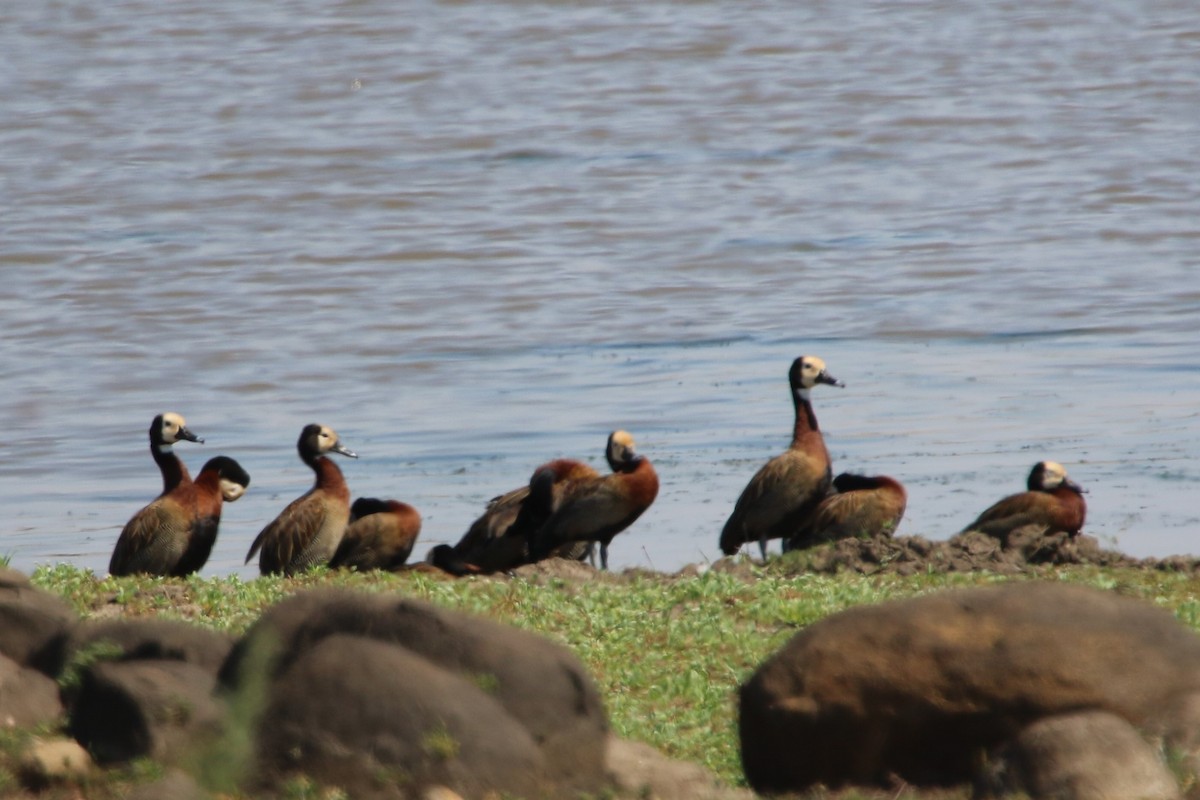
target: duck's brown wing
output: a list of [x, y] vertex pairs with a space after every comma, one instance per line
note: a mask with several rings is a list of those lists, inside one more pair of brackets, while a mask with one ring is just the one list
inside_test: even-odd
[[1033, 524], [1052, 525], [1056, 503], [1052, 496], [1043, 492], [1031, 491], [1009, 496], [999, 501], [987, 509], [972, 523], [961, 532], [978, 531], [996, 537], [1003, 537], [1017, 528]]
[[121, 532], [110, 560], [109, 572], [116, 576], [145, 573], [159, 575], [168, 575], [183, 551], [188, 535], [188, 521], [181, 507], [166, 498], [159, 498], [142, 509], [130, 519]]
[[260, 570], [261, 574], [288, 573], [313, 565], [309, 552], [326, 522], [327, 511], [321, 503], [312, 501], [312, 495], [306, 495], [290, 503], [280, 515], [263, 529], [252, 544], [246, 558], [247, 564], [260, 549]]
[[522, 486], [490, 500], [483, 514], [475, 520], [453, 549], [461, 556], [487, 546], [493, 540], [502, 536], [517, 517], [524, 501], [529, 496], [529, 486]]
[[797, 450], [786, 452], [770, 460], [756, 473], [740, 495], [720, 537], [720, 547], [725, 554], [732, 555], [746, 542], [757, 542], [764, 538], [777, 538], [791, 533], [785, 529], [797, 515], [810, 509], [827, 494], [831, 481], [830, 467], [806, 452]]
[[906, 508], [904, 498], [879, 490], [858, 490], [827, 496], [800, 527], [792, 541], [792, 550], [822, 542], [854, 537], [872, 537], [892, 534], [900, 521]]
[[395, 569], [404, 565], [412, 551], [420, 528], [419, 517], [414, 527], [410, 518], [400, 517], [393, 513], [377, 513], [360, 518], [348, 526], [339, 546], [330, 562], [330, 567], [341, 567], [354, 568], [360, 571], [375, 569]]

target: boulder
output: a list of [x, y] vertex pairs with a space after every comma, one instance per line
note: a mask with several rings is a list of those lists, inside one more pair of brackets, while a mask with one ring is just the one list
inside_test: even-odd
[[154, 618], [119, 618], [106, 620], [82, 622], [71, 631], [64, 644], [64, 655], [68, 662], [73, 658], [91, 651], [99, 654], [106, 660], [175, 660], [195, 665], [216, 675], [234, 644], [233, 636], [182, 621]]
[[400, 646], [353, 635], [329, 635], [300, 652], [269, 689], [268, 702], [258, 727], [258, 782], [267, 787], [280, 785], [288, 776], [299, 772], [326, 786], [337, 786], [354, 798], [407, 798], [433, 786], [448, 787], [470, 799], [492, 792], [525, 797], [551, 796], [546, 760], [527, 729], [494, 696], [466, 678], [450, 672]]
[[62, 663], [61, 650], [66, 634], [78, 621], [78, 616], [68, 604], [57, 596], [33, 587], [24, 576], [11, 570], [6, 570], [0, 578], [0, 653], [21, 665], [32, 667], [52, 676], [56, 675]]
[[268, 680], [285, 672], [291, 664], [330, 635], [347, 634], [403, 647], [482, 689], [526, 729], [542, 753], [550, 781], [593, 789], [607, 784], [603, 763], [609, 725], [598, 690], [577, 657], [561, 646], [543, 637], [483, 619], [449, 611], [411, 599], [327, 589], [298, 594], [270, 608], [235, 646], [221, 672], [222, 683], [230, 687], [254, 678], [246, 668], [257, 657], [266, 657]]
[[34, 728], [41, 724], [56, 721], [63, 711], [58, 684], [52, 679], [38, 671], [23, 667], [7, 657], [0, 656], [0, 728]]
[[1001, 782], [995, 788], [999, 796], [1026, 795], [1037, 800], [1174, 800], [1181, 797], [1178, 785], [1156, 750], [1124, 719], [1104, 711], [1086, 711], [1043, 718], [1028, 725], [994, 757]]
[[1183, 738], [1191, 727], [1177, 718], [1200, 686], [1200, 638], [1166, 612], [1145, 602], [1094, 589], [1050, 582], [1020, 582], [954, 591], [845, 611], [807, 627], [764, 663], [740, 688], [739, 728], [744, 769], [751, 786], [761, 792], [799, 791], [814, 784], [887, 784], [893, 775], [917, 785], [958, 783], [969, 779], [980, 755], [1012, 739], [1034, 722], [1069, 712], [1103, 710], [1142, 731]]
[[87, 748], [99, 763], [108, 764], [145, 756], [167, 763], [175, 761], [222, 732], [226, 709], [214, 695], [215, 676], [204, 668], [178, 660], [134, 660], [96, 662], [84, 670], [79, 690], [70, 714], [69, 727], [71, 735]]

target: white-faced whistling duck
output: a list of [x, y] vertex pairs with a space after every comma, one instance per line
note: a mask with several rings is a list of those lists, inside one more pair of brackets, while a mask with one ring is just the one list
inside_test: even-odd
[[720, 537], [720, 547], [725, 555], [734, 555], [746, 542], [759, 542], [761, 557], [766, 558], [767, 542], [772, 539], [791, 536], [828, 493], [832, 482], [831, 463], [811, 402], [810, 393], [814, 385], [823, 384], [841, 387], [845, 385], [827, 372], [824, 360], [814, 356], [802, 356], [794, 360], [789, 372], [789, 381], [795, 408], [793, 439], [788, 450], [767, 462], [753, 477], [740, 495]]
[[186, 467], [174, 452], [173, 445], [180, 441], [203, 442], [189, 430], [183, 416], [169, 411], [155, 417], [149, 429], [150, 450], [163, 478], [163, 490], [159, 496], [130, 519], [121, 532], [110, 560], [109, 570], [114, 576], [141, 573], [160, 575], [178, 574], [183, 553], [188, 549], [198, 509], [196, 492]]
[[607, 546], [616, 535], [630, 526], [655, 500], [659, 487], [658, 477], [650, 461], [637, 453], [633, 438], [627, 431], [617, 430], [610, 435], [605, 453], [613, 474], [579, 480], [567, 486], [559, 504], [542, 527], [534, 534], [530, 549], [531, 558], [535, 561], [551, 556], [556, 549], [572, 542], [599, 543], [601, 568], [608, 570]]
[[1046, 527], [1048, 533], [1065, 532], [1073, 536], [1078, 534], [1084, 525], [1086, 513], [1086, 502], [1082, 495], [1085, 490], [1068, 477], [1064, 467], [1055, 461], [1043, 461], [1034, 465], [1027, 479], [1027, 491], [1006, 497], [987, 509], [962, 532], [979, 531], [1004, 541], [1014, 530], [1029, 525], [1041, 525]]
[[405, 565], [412, 551], [421, 528], [421, 517], [413, 506], [399, 501], [370, 498], [359, 498], [351, 505], [349, 522], [342, 540], [330, 562], [331, 567], [351, 568], [361, 571], [376, 569], [395, 570]]
[[260, 574], [294, 574], [315, 566], [327, 564], [338, 548], [348, 523], [350, 510], [350, 493], [340, 469], [326, 454], [337, 453], [353, 458], [358, 456], [341, 444], [336, 433], [328, 427], [310, 423], [302, 431], [297, 444], [300, 457], [315, 473], [315, 483], [309, 491], [291, 503], [259, 533], [246, 556], [247, 564], [260, 549]]

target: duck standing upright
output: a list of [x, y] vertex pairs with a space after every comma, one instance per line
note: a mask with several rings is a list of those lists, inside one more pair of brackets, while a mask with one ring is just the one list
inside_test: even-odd
[[605, 453], [613, 474], [580, 479], [566, 486], [561, 500], [544, 524], [533, 536], [530, 548], [530, 559], [537, 561], [554, 554], [555, 550], [573, 542], [599, 543], [601, 569], [608, 570], [608, 547], [614, 537], [637, 520], [656, 499], [659, 488], [658, 478], [651, 461], [637, 453], [634, 439], [627, 431], [617, 430], [610, 435]]
[[1077, 535], [1083, 527], [1086, 515], [1086, 502], [1082, 495], [1086, 490], [1069, 478], [1062, 464], [1052, 461], [1041, 461], [1034, 465], [1027, 479], [1027, 491], [1005, 497], [988, 508], [961, 532], [979, 531], [1005, 542], [1014, 530], [1029, 525], [1043, 525], [1047, 533], [1065, 532], [1072, 536]]
[[412, 551], [420, 531], [422, 522], [419, 512], [411, 505], [392, 499], [358, 498], [351, 507], [349, 521], [339, 546], [329, 563], [331, 567], [351, 568], [360, 571], [376, 569], [394, 570], [404, 566]]
[[824, 542], [845, 538], [873, 538], [879, 536], [891, 536], [900, 522], [906, 509], [907, 492], [900, 482], [888, 476], [867, 476], [850, 473], [842, 473], [833, 479], [832, 492], [822, 500], [785, 545], [788, 550], [800, 549]]
[[328, 563], [338, 548], [348, 523], [350, 511], [350, 492], [340, 469], [326, 454], [333, 452], [353, 458], [358, 456], [343, 446], [335, 432], [330, 427], [310, 423], [302, 431], [297, 444], [300, 457], [315, 473], [315, 483], [309, 491], [291, 503], [258, 534], [246, 557], [246, 564], [261, 550], [259, 565], [261, 574], [293, 574], [315, 566]]
[[134, 515], [123, 528], [110, 559], [109, 573], [116, 576], [141, 573], [166, 574], [172, 563], [172, 552], [183, 549], [176, 544], [185, 534], [191, 522], [187, 500], [193, 484], [188, 471], [172, 447], [182, 441], [204, 443], [201, 439], [189, 430], [183, 416], [174, 412], [165, 412], [154, 417], [149, 430], [150, 450], [162, 476], [163, 490], [157, 498]]
[[723, 529], [719, 542], [724, 555], [733, 555], [747, 542], [759, 542], [761, 557], [766, 558], [767, 541], [792, 535], [828, 493], [832, 482], [831, 462], [811, 402], [810, 392], [819, 383], [843, 388], [843, 383], [829, 374], [824, 361], [816, 356], [802, 356], [794, 360], [789, 372], [789, 381], [795, 408], [793, 438], [788, 450], [768, 461], [753, 477], [743, 491]]

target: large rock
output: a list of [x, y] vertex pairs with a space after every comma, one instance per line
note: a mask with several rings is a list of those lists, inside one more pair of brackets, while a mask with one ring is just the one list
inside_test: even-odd
[[222, 733], [226, 710], [214, 694], [215, 676], [206, 669], [181, 661], [169, 660], [100, 661], [86, 668], [70, 715], [69, 732], [91, 752], [98, 762], [108, 764], [145, 756], [170, 763]]
[[0, 575], [0, 653], [21, 665], [32, 667], [52, 676], [56, 675], [62, 661], [62, 644], [68, 632], [78, 621], [78, 616], [70, 606], [57, 596], [33, 587], [21, 573], [6, 569]]
[[1051, 800], [1177, 800], [1181, 795], [1173, 776], [1156, 751], [1128, 722], [1110, 713], [1099, 711], [1086, 711], [1045, 718], [1031, 724], [992, 757], [999, 779], [991, 792], [997, 796], [1027, 795], [1032, 798]]
[[[544, 780], [553, 786], [599, 791], [609, 786], [604, 766], [609, 724], [597, 689], [578, 659], [564, 648], [542, 637], [486, 620], [444, 610], [419, 601], [340, 590], [319, 590], [296, 595], [268, 610], [235, 647], [220, 675], [224, 685], [237, 689], [258, 683], [268, 686], [330, 636], [353, 636], [401, 648], [483, 691], [525, 730], [540, 753]], [[367, 682], [353, 686], [367, 704], [375, 701], [381, 691]], [[356, 693], [346, 702], [360, 702]]]
[[327, 636], [300, 654], [271, 687], [258, 738], [259, 765], [267, 785], [277, 784], [293, 772], [308, 775], [325, 785], [338, 786], [354, 798], [407, 798], [432, 785], [448, 786], [465, 797], [480, 797], [490, 791], [529, 798], [548, 795], [546, 762], [528, 730], [486, 691], [404, 648], [356, 636]]
[[230, 635], [181, 621], [155, 618], [130, 618], [83, 622], [75, 627], [66, 639], [63, 652], [67, 660], [91, 653], [105, 660], [175, 660], [195, 665], [215, 675], [228, 656], [235, 639]]
[[33, 728], [45, 723], [57, 721], [63, 710], [58, 685], [54, 680], [38, 671], [23, 667], [7, 657], [0, 656], [0, 728]]
[[741, 687], [739, 727], [745, 773], [752, 787], [761, 792], [799, 791], [814, 784], [885, 784], [893, 775], [915, 784], [954, 784], [969, 779], [979, 755], [1013, 738], [1034, 721], [1064, 713], [1088, 710], [1106, 711], [1140, 730], [1186, 739], [1193, 724], [1177, 719], [1200, 689], [1200, 638], [1162, 609], [1108, 592], [1056, 583], [1024, 582], [955, 591], [847, 611], [822, 620], [796, 635]]

